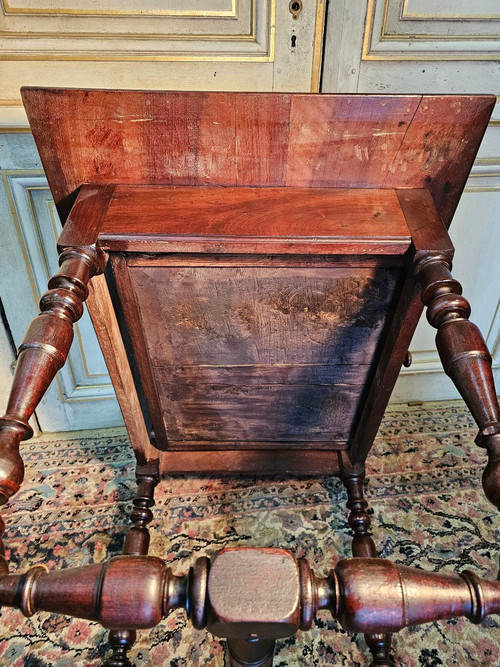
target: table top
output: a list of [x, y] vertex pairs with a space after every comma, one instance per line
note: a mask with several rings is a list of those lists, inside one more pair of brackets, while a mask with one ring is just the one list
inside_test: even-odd
[[448, 227], [459, 199], [496, 100], [492, 95], [396, 95], [255, 93], [47, 89], [25, 88], [22, 94], [33, 133], [61, 220], [65, 223], [82, 183], [200, 186], [339, 188], [425, 188], [430, 191], [441, 219]]

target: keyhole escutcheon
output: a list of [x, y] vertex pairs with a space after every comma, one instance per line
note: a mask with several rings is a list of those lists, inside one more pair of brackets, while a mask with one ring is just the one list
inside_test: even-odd
[[297, 20], [301, 12], [303, 7], [302, 4], [302, 0], [291, 0], [289, 4], [289, 10], [291, 13], [294, 20]]

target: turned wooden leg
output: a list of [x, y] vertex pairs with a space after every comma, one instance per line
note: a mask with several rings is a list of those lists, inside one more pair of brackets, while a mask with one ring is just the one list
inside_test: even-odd
[[40, 306], [41, 312], [30, 324], [18, 352], [18, 356], [13, 383], [7, 406], [7, 412], [0, 420], [0, 504], [4, 504], [20, 488], [24, 475], [24, 466], [19, 451], [20, 441], [28, 439], [34, 434], [28, 422], [37, 406], [57, 372], [65, 363], [73, 338], [73, 324], [83, 315], [83, 302], [88, 296], [87, 284], [91, 277], [103, 271], [105, 256], [94, 247], [65, 249], [60, 256], [61, 269], [49, 282], [49, 290], [41, 297]]
[[445, 255], [424, 253], [416, 256], [415, 265], [415, 275], [422, 285], [422, 301], [427, 307], [427, 320], [437, 329], [436, 344], [445, 372], [450, 376], [469, 408], [480, 430], [475, 442], [487, 450], [489, 461], [483, 475], [483, 488], [488, 499], [500, 509], [500, 411], [496, 395], [491, 365], [492, 359], [478, 327], [469, 321], [470, 305], [462, 295], [462, 287], [451, 275], [451, 260]]
[[[5, 504], [19, 489], [24, 477], [24, 466], [19, 450], [21, 441], [31, 438], [33, 434], [29, 420], [57, 372], [64, 364], [73, 339], [73, 324], [83, 315], [83, 304], [88, 294], [87, 284], [91, 278], [104, 270], [106, 256], [97, 247], [91, 246], [63, 250], [60, 256], [60, 270], [49, 282], [49, 289], [40, 299], [40, 313], [30, 324], [19, 349], [13, 382], [6, 413], [0, 420], [0, 505]], [[9, 570], [5, 561], [3, 544], [1, 538], [4, 528], [3, 522], [0, 518], [0, 577]]]
[[[370, 533], [371, 519], [367, 511], [368, 504], [364, 497], [363, 487], [365, 478], [365, 472], [359, 472], [345, 473], [342, 479], [346, 488], [348, 500], [346, 504], [350, 512], [348, 519], [349, 524], [353, 532], [352, 551], [354, 557], [365, 558], [377, 558], [377, 552], [375, 544]], [[391, 634], [365, 634], [366, 643], [373, 657], [370, 667], [394, 667], [395, 663], [391, 656]]]
[[132, 667], [132, 664], [128, 658], [127, 653], [136, 641], [137, 634], [136, 630], [128, 629], [130, 630], [111, 630], [108, 635], [108, 642], [112, 649], [112, 656], [103, 662], [104, 667]]
[[[149, 550], [150, 536], [147, 526], [153, 520], [153, 514], [150, 508], [154, 506], [154, 490], [159, 481], [158, 461], [141, 466], [137, 465], [136, 476], [138, 487], [133, 503], [134, 507], [130, 517], [133, 525], [127, 534], [123, 550], [123, 555], [147, 555]], [[120, 630], [110, 630], [108, 637], [108, 641], [112, 649], [112, 656], [103, 662], [103, 667], [131, 667], [132, 665], [127, 655], [136, 640], [137, 634], [135, 629], [124, 629]]]

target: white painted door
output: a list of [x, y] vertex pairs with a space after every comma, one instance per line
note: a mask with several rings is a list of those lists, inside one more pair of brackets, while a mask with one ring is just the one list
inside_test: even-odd
[[[0, 117], [0, 296], [14, 344], [19, 345], [30, 320], [38, 313], [37, 300], [45, 290], [48, 277], [57, 270], [56, 243], [59, 223], [20, 101], [19, 89], [22, 85], [187, 90], [318, 91], [325, 8], [325, 0], [302, 0], [295, 18], [289, 1], [271, 0], [147, 0], [139, 5], [129, 0], [107, 0], [97, 3], [91, 0], [0, 0], [0, 79], [2, 83]], [[43, 431], [69, 430], [120, 425], [121, 415], [87, 314], [78, 325], [68, 364], [58, 375], [36, 413]], [[5, 329], [0, 331], [0, 377], [8, 375], [11, 357]], [[0, 385], [1, 411], [7, 399], [7, 384]]]
[[[370, 0], [330, 0], [328, 7], [322, 85], [324, 92], [423, 93], [491, 93], [500, 96], [500, 0]], [[497, 387], [500, 384], [500, 103], [496, 108], [450, 230], [455, 247], [454, 275], [463, 285], [465, 294], [472, 306], [472, 319], [482, 330], [493, 356]], [[434, 343], [434, 331], [423, 318], [410, 345], [414, 362], [409, 369], [403, 369], [392, 397], [397, 402], [451, 399], [459, 397], [450, 380], [443, 373]]]

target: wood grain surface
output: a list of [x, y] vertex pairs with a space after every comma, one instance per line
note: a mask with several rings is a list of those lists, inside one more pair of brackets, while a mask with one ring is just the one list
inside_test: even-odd
[[297, 252], [297, 245], [302, 252], [337, 252], [385, 254], [403, 254], [409, 247], [411, 237], [395, 191], [370, 189], [356, 190], [328, 188], [285, 188], [213, 187], [117, 186], [100, 231], [100, 241], [104, 249], [114, 251], [121, 250], [142, 252], [151, 248], [155, 251], [207, 252], [211, 247], [218, 252], [251, 251], [250, 245], [260, 252]]
[[450, 222], [496, 100], [495, 96], [365, 95], [119, 91], [26, 88], [21, 92], [30, 123], [58, 210], [64, 223], [80, 186], [84, 183], [255, 186], [429, 188], [446, 226]]
[[[129, 359], [146, 394], [157, 448], [189, 448], [238, 443], [243, 452], [275, 442], [293, 450], [294, 443], [348, 448], [353, 465], [362, 463], [372, 442], [410, 340], [421, 308], [411, 275], [404, 282], [401, 260], [426, 251], [454, 252], [442, 225], [448, 226], [496, 99], [491, 96], [329, 95], [27, 89], [22, 91], [33, 131], [63, 222], [81, 188], [83, 197], [74, 210], [64, 239], [69, 247], [77, 243], [79, 234], [111, 251], [116, 307], [126, 315], [120, 325]], [[96, 225], [83, 221], [90, 210]]]
[[148, 357], [148, 365], [152, 372], [168, 439], [175, 448], [192, 447], [197, 441], [201, 447], [229, 444], [246, 449], [284, 444], [319, 441], [321, 447], [345, 441], [350, 437], [359, 407], [363, 390], [392, 310], [401, 278], [402, 267], [313, 268], [148, 266], [144, 257], [142, 266], [129, 267], [130, 279]]
[[322, 450], [304, 447], [300, 449], [267, 449], [255, 450], [235, 449], [231, 451], [164, 451], [158, 452], [160, 474], [171, 475], [190, 473], [195, 474], [231, 475], [238, 474], [254, 474], [274, 476], [290, 475], [297, 476], [320, 475], [339, 475], [342, 471], [340, 452], [332, 450]]

